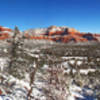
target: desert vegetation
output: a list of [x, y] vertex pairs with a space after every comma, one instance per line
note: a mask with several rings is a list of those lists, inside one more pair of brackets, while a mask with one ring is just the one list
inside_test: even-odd
[[3, 98], [8, 98], [8, 100], [99, 100], [100, 98], [100, 68], [100, 48], [99, 43], [93, 44], [92, 45], [88, 44], [83, 45], [81, 44], [74, 45], [72, 44], [68, 44], [54, 43], [47, 41], [40, 41], [28, 40], [21, 36], [19, 31], [17, 27], [16, 27], [14, 31], [14, 35], [12, 39], [1, 42], [4, 44], [2, 46], [0, 43], [0, 56], [1, 54], [0, 67], [0, 97]]

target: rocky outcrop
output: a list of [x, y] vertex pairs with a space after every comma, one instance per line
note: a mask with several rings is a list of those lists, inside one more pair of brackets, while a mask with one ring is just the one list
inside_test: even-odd
[[[41, 40], [41, 39], [53, 41], [55, 42], [68, 43], [73, 41], [74, 42], [85, 42], [94, 41], [98, 41], [96, 42], [100, 41], [100, 36], [99, 34], [87, 33], [82, 33], [73, 28], [69, 28], [65, 26], [61, 27], [53, 26], [49, 26], [51, 27], [45, 28], [30, 29], [23, 32], [23, 34], [24, 38], [29, 39], [36, 39]], [[13, 33], [13, 32], [14, 31], [9, 28], [4, 27], [0, 26], [0, 40], [4, 40], [12, 37]]]
[[[97, 39], [98, 35], [97, 37], [95, 33], [95, 35], [91, 33], [81, 33], [75, 29], [74, 28], [70, 28], [63, 26], [65, 27], [61, 27], [51, 26], [50, 27], [43, 29], [45, 30], [41, 29], [36, 29], [38, 30], [34, 29], [31, 29], [24, 32], [25, 33], [24, 36], [29, 39], [44, 39], [51, 40], [57, 42], [67, 43], [72, 41], [77, 42], [82, 42], [95, 41], [99, 41], [98, 37]], [[37, 34], [38, 33], [40, 34]]]
[[10, 38], [13, 32], [10, 28], [0, 26], [0, 40], [2, 40]]

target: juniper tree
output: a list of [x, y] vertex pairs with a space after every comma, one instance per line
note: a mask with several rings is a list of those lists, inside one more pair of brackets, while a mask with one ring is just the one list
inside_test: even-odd
[[22, 37], [19, 30], [17, 26], [16, 26], [14, 30], [14, 34], [11, 40], [11, 44], [12, 46], [11, 51], [10, 55], [11, 54], [9, 66], [9, 73], [10, 73], [15, 76], [19, 73], [17, 71], [18, 65], [17, 61], [18, 57], [18, 53], [17, 53], [19, 49], [19, 46], [23, 44], [21, 44], [22, 38]]

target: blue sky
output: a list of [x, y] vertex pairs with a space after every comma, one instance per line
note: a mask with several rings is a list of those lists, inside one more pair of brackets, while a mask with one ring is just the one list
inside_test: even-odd
[[36, 28], [47, 27], [51, 25], [64, 26], [72, 27], [77, 29], [78, 30], [82, 32], [95, 32], [100, 33], [100, 0], [0, 0], [0, 25], [12, 28], [16, 25], [18, 26], [20, 30], [24, 30], [32, 28]]

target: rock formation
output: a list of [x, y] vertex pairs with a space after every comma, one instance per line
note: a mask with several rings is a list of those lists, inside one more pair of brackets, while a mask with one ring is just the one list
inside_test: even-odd
[[[24, 33], [23, 36], [27, 39], [41, 39], [50, 40], [56, 42], [67, 43], [72, 41], [75, 42], [83, 42], [94, 41], [98, 41], [96, 42], [100, 41], [100, 35], [98, 34], [88, 33], [84, 33], [80, 32], [73, 28], [69, 28], [65, 26], [61, 27], [53, 26], [51, 26], [47, 28], [44, 28], [30, 29], [23, 32]], [[13, 30], [12, 29], [0, 26], [0, 40], [4, 40], [12, 37], [13, 34]]]

